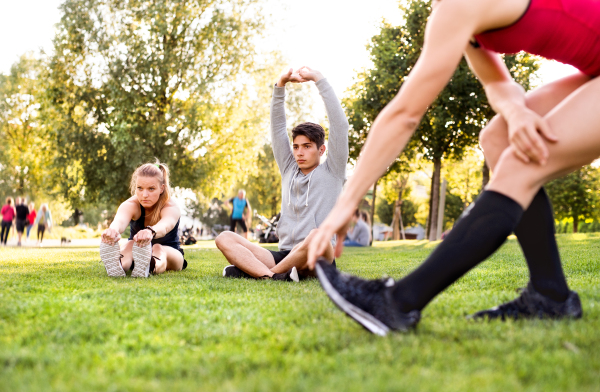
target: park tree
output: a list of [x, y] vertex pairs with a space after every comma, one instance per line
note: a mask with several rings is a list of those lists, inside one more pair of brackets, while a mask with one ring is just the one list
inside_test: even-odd
[[548, 183], [545, 187], [553, 206], [555, 215], [558, 219], [569, 218], [573, 218], [573, 232], [577, 233], [580, 221], [586, 218], [596, 218], [598, 215], [599, 198], [598, 197], [600, 174], [598, 169], [591, 166], [586, 166], [572, 173]]
[[[384, 22], [381, 27], [380, 33], [372, 38], [368, 47], [373, 66], [359, 73], [356, 82], [350, 89], [344, 101], [351, 126], [350, 137], [350, 150], [351, 158], [357, 158], [375, 118], [397, 93], [416, 62], [422, 49], [426, 22], [432, 6], [429, 1], [417, 0], [401, 4], [404, 14], [403, 25], [394, 26]], [[405, 151], [419, 152], [424, 158], [433, 164], [430, 192], [428, 227], [429, 238], [434, 239], [437, 227], [438, 204], [442, 164], [445, 159], [460, 159], [466, 149], [478, 143], [478, 134], [493, 114], [482, 87], [463, 59], [446, 87], [428, 109]], [[534, 58], [525, 53], [512, 56], [505, 56], [505, 61], [512, 75], [527, 89], [538, 66]], [[402, 154], [398, 160], [403, 160]]]
[[8, 195], [28, 195], [32, 197], [47, 190], [45, 179], [49, 174], [45, 168], [47, 164], [49, 145], [45, 138], [45, 130], [40, 117], [40, 84], [38, 79], [44, 63], [35, 57], [31, 52], [22, 56], [11, 68], [7, 75], [0, 74], [0, 141], [0, 163], [2, 175], [0, 179], [0, 193]]
[[262, 31], [259, 0], [201, 0], [192, 2], [173, 0], [67, 0], [60, 6], [63, 14], [54, 41], [54, 54], [50, 60], [46, 76], [46, 113], [57, 152], [53, 165], [61, 173], [57, 187], [75, 206], [92, 201], [123, 201], [128, 195], [128, 184], [132, 171], [140, 164], [157, 158], [171, 167], [173, 185], [193, 189], [210, 197], [233, 183], [246, 172], [245, 162], [252, 158], [260, 146], [260, 131], [267, 106], [263, 101], [269, 87], [261, 80], [269, 66], [256, 61], [255, 38]]

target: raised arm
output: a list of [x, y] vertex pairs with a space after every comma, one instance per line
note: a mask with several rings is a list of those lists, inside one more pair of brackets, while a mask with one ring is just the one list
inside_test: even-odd
[[349, 154], [348, 149], [348, 136], [349, 124], [341, 104], [329, 82], [325, 79], [321, 73], [305, 66], [299, 70], [299, 75], [305, 79], [314, 81], [324, 102], [330, 126], [327, 146], [328, 150], [327, 160], [325, 164], [335, 176], [342, 179], [346, 179], [346, 168]]
[[483, 85], [489, 102], [493, 109], [504, 118], [508, 125], [509, 141], [516, 155], [525, 162], [535, 161], [544, 164], [548, 157], [548, 150], [542, 136], [553, 143], [558, 140], [544, 119], [525, 105], [525, 91], [519, 84], [514, 81], [500, 56], [493, 52], [479, 48], [474, 48], [469, 45], [465, 53], [468, 63]]
[[291, 80], [293, 73], [291, 69], [282, 75], [274, 87], [271, 105], [270, 117], [272, 146], [275, 159], [282, 175], [287, 169], [291, 165], [295, 162], [290, 144], [290, 141], [287, 132], [287, 128], [285, 110], [285, 84]]

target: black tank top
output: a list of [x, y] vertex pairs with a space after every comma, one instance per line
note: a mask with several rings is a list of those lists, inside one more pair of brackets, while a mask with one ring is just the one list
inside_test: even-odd
[[[164, 246], [168, 246], [180, 250], [180, 243], [178, 235], [179, 219], [176, 224], [172, 230], [167, 233], [164, 237], [160, 238], [156, 238], [151, 241], [152, 245], [159, 244]], [[145, 211], [144, 207], [140, 203], [141, 215], [137, 220], [131, 220], [130, 225], [130, 235], [129, 240], [133, 240], [133, 238], [138, 232], [146, 227], [145, 222]]]

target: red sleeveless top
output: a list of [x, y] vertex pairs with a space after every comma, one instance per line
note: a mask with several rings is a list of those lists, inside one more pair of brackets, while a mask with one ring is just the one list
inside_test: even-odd
[[587, 75], [594, 76], [600, 75], [600, 0], [530, 0], [528, 8], [521, 18], [511, 25], [503, 28], [488, 31], [474, 36], [478, 44], [483, 48], [500, 53], [516, 53], [523, 51], [574, 66]]

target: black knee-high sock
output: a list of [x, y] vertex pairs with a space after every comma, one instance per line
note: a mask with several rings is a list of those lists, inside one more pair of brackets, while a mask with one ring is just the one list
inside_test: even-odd
[[569, 291], [563, 272], [555, 236], [554, 225], [554, 217], [549, 199], [543, 187], [535, 197], [528, 208], [524, 213], [518, 225], [514, 230], [526, 259], [530, 272], [530, 278], [534, 288], [540, 293], [556, 301], [561, 302], [567, 299]]
[[516, 202], [510, 198], [494, 191], [484, 191], [470, 209], [466, 211], [449, 234], [420, 267], [398, 282], [393, 289], [393, 294], [402, 312], [408, 312], [415, 309], [420, 310], [426, 306], [435, 296], [497, 250], [502, 245], [518, 224], [523, 213], [522, 207]]

